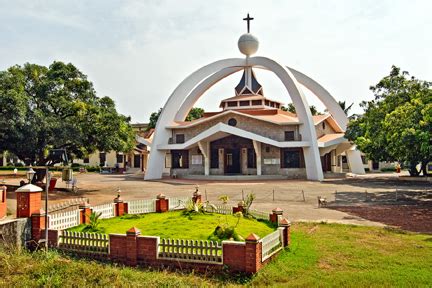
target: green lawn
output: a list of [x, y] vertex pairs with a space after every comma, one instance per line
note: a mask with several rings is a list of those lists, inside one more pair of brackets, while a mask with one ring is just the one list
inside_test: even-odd
[[52, 252], [46, 256], [42, 253], [19, 253], [0, 250], [0, 287], [42, 287], [128, 287], [135, 286], [160, 287], [220, 286], [235, 287], [244, 284], [255, 287], [397, 287], [430, 287], [432, 282], [432, 235], [405, 233], [377, 228], [349, 226], [333, 224], [294, 224], [292, 228], [292, 246], [283, 252], [273, 261], [252, 278], [219, 276], [209, 277], [195, 273], [159, 271], [127, 268], [83, 260], [75, 260]]
[[[140, 215], [125, 215], [125, 216], [101, 220], [100, 226], [106, 234], [113, 233], [118, 233], [125, 234], [130, 228], [135, 227], [141, 230], [141, 235], [154, 236], [160, 236], [161, 238], [205, 240], [211, 235], [217, 226], [224, 224], [235, 225], [238, 219], [234, 216], [230, 215], [210, 214], [199, 214], [189, 217], [182, 214], [182, 210], [164, 213], [152, 213]], [[271, 233], [275, 230], [266, 222], [260, 222], [254, 219], [241, 218], [236, 229], [238, 234], [245, 238], [250, 234], [254, 233], [261, 237]], [[80, 224], [80, 226], [69, 229], [71, 231], [82, 231], [85, 226]]]

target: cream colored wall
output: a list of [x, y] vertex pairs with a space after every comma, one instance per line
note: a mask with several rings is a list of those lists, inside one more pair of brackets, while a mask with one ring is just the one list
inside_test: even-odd
[[327, 134], [332, 134], [336, 133], [335, 131], [330, 125], [327, 120], [324, 120], [325, 124], [325, 128], [323, 130], [322, 123], [322, 122], [317, 125], [315, 125], [316, 135], [317, 133], [317, 138], [319, 138]]
[[225, 115], [209, 121], [203, 123], [189, 128], [179, 129], [172, 129], [172, 135], [174, 143], [175, 143], [176, 134], [185, 134], [185, 141], [187, 141], [195, 136], [217, 124], [221, 122], [227, 124], [229, 119], [233, 118], [237, 120], [237, 124], [235, 127], [272, 139], [278, 141], [284, 141], [285, 134], [283, 133], [286, 131], [298, 131], [298, 125], [283, 125], [283, 126], [275, 124], [260, 120], [258, 120], [244, 116], [235, 114], [236, 115], [230, 114], [232, 115]]

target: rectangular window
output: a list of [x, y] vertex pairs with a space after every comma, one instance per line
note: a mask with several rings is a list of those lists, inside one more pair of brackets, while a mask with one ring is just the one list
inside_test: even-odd
[[266, 106], [270, 106], [270, 101], [266, 100], [265, 99], [265, 104]]
[[240, 101], [240, 106], [250, 106], [250, 101]]
[[171, 155], [172, 163], [171, 167], [174, 168], [180, 168], [185, 169], [189, 168], [189, 151], [187, 150], [171, 150]]
[[256, 156], [255, 152], [253, 148], [248, 148], [247, 151], [247, 167], [250, 168], [256, 168]]
[[262, 105], [262, 100], [252, 100], [252, 104], [253, 106], [258, 105]]
[[238, 105], [237, 106], [237, 101], [229, 101], [228, 103], [227, 101], [227, 106], [230, 107], [237, 107]]
[[176, 143], [179, 144], [183, 143], [185, 142], [185, 138], [184, 134], [176, 134]]
[[85, 164], [89, 164], [89, 157], [85, 157], [83, 160], [84, 165]]
[[106, 153], [104, 152], [100, 152], [99, 154], [99, 158], [100, 162], [99, 160], [101, 166], [104, 166], [106, 161]]
[[285, 141], [294, 141], [295, 139], [295, 132], [293, 131], [286, 131], [284, 132], [285, 134]]
[[211, 149], [210, 162], [210, 168], [219, 168], [219, 158], [218, 149]]
[[284, 148], [286, 149], [281, 149], [281, 168], [304, 168], [304, 162], [302, 150], [301, 148]]
[[121, 154], [117, 153], [116, 156], [116, 162], [119, 163], [123, 163], [124, 158], [123, 154]]

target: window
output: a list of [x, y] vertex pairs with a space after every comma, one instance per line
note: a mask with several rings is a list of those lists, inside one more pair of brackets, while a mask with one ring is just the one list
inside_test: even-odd
[[89, 164], [89, 157], [85, 157], [83, 160], [83, 163], [88, 164]]
[[262, 100], [252, 100], [252, 104], [253, 106], [258, 105], [262, 105]]
[[219, 158], [218, 149], [211, 149], [210, 156], [210, 168], [219, 168]]
[[268, 153], [270, 153], [270, 147], [268, 146], [265, 147], [265, 152]]
[[116, 156], [116, 162], [119, 163], [123, 163], [124, 158], [123, 154], [121, 154], [117, 153]]
[[250, 101], [240, 101], [240, 106], [250, 106]]
[[237, 101], [229, 101], [228, 103], [227, 101], [227, 106], [230, 107], [234, 107], [238, 106], [237, 103]]
[[247, 151], [247, 167], [250, 168], [256, 168], [256, 155], [254, 149], [250, 148], [248, 148]]
[[294, 148], [288, 148], [284, 149], [281, 149], [281, 168], [304, 168], [304, 164], [303, 157], [302, 149]]
[[171, 167], [174, 168], [181, 168], [185, 169], [189, 168], [189, 151], [187, 150], [172, 150], [171, 153], [172, 164]]
[[266, 100], [265, 99], [265, 104], [266, 106], [270, 106], [270, 101]]
[[326, 127], [325, 121], [323, 121], [322, 124], [322, 129], [325, 129]]
[[178, 144], [183, 143], [185, 142], [185, 138], [184, 134], [176, 134], [176, 143]]
[[236, 126], [237, 122], [237, 120], [233, 118], [230, 118], [228, 121], [228, 125], [232, 126]]
[[294, 133], [296, 132], [292, 131], [285, 131], [285, 141], [294, 141], [295, 139], [295, 135]]
[[106, 153], [104, 152], [100, 152], [99, 155], [99, 161], [101, 166], [104, 166], [106, 161]]
[[367, 161], [366, 156], [361, 156], [362, 162], [364, 164], [368, 164], [368, 159]]

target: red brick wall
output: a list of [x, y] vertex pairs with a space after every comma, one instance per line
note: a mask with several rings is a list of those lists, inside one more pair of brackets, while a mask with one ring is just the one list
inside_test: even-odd
[[246, 248], [245, 244], [237, 244], [223, 243], [223, 264], [228, 266], [230, 271], [245, 271], [245, 266]]
[[110, 252], [110, 259], [115, 262], [126, 264], [126, 235], [109, 234]]
[[4, 218], [7, 214], [7, 209], [6, 196], [7, 192], [6, 194], [7, 189], [5, 185], [4, 187], [0, 187], [0, 219]]

